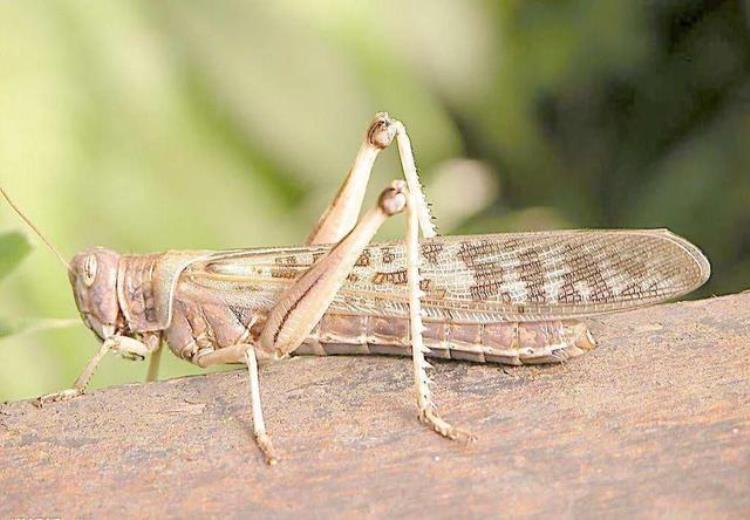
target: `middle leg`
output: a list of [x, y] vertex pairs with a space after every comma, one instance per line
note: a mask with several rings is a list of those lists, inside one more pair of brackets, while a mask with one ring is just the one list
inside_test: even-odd
[[245, 363], [248, 369], [249, 385], [253, 423], [253, 432], [258, 446], [263, 454], [267, 464], [272, 465], [276, 464], [279, 459], [275, 452], [270, 437], [267, 432], [262, 410], [258, 372], [258, 365], [254, 345], [239, 343], [238, 344], [213, 351], [197, 358], [195, 363], [204, 368], [214, 365], [232, 363]]
[[144, 343], [149, 344], [152, 351], [149, 361], [146, 378], [146, 382], [152, 382], [157, 381], [160, 366], [161, 356], [163, 349], [163, 342], [160, 335], [152, 334], [144, 337]]

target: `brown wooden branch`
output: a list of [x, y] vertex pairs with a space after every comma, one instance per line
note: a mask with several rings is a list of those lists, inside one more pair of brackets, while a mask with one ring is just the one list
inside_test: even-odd
[[563, 366], [510, 368], [462, 363], [436, 363], [436, 396], [443, 415], [477, 434], [480, 441], [467, 447], [437, 437], [415, 421], [410, 360], [401, 358], [299, 358], [264, 368], [261, 374], [266, 415], [271, 434], [284, 460], [272, 469], [265, 466], [252, 439], [246, 373], [241, 371], [111, 388], [38, 411], [29, 401], [6, 404], [0, 410], [0, 517], [160, 516], [274, 514], [370, 516], [436, 514], [441, 517], [499, 512], [506, 516], [562, 514], [569, 517], [632, 516], [749, 517], [750, 503], [750, 293], [689, 303], [681, 303], [589, 320], [600, 348]]

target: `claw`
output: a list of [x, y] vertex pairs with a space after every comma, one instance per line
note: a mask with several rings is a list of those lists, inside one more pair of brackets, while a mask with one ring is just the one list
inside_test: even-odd
[[269, 436], [266, 434], [257, 434], [256, 437], [257, 442], [263, 454], [267, 464], [270, 466], [274, 465], [278, 463], [279, 459], [276, 454]]
[[452, 426], [437, 415], [433, 410], [427, 409], [420, 412], [418, 417], [421, 422], [431, 427], [434, 431], [442, 436], [451, 440], [455, 440], [466, 444], [470, 444], [476, 441], [477, 437], [468, 431]]
[[45, 395], [39, 397], [33, 401], [33, 405], [39, 408], [41, 408], [48, 403], [67, 400], [83, 395], [83, 391], [73, 388]]
[[121, 358], [126, 360], [135, 361], [144, 361], [146, 357], [138, 353], [132, 352], [122, 352], [121, 354]]

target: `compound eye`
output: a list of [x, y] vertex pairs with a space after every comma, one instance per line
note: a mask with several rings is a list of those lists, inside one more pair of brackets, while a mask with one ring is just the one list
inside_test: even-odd
[[96, 256], [92, 254], [87, 257], [84, 262], [82, 268], [82, 275], [83, 281], [86, 287], [91, 287], [95, 281], [97, 270], [97, 261]]

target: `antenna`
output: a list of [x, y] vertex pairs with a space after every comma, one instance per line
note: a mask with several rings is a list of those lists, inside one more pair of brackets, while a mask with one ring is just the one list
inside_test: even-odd
[[72, 271], [70, 264], [66, 261], [62, 255], [31, 221], [16, 205], [9, 196], [4, 189], [0, 185], [0, 192], [11, 207], [19, 216], [33, 231], [58, 258], [68, 271]]

